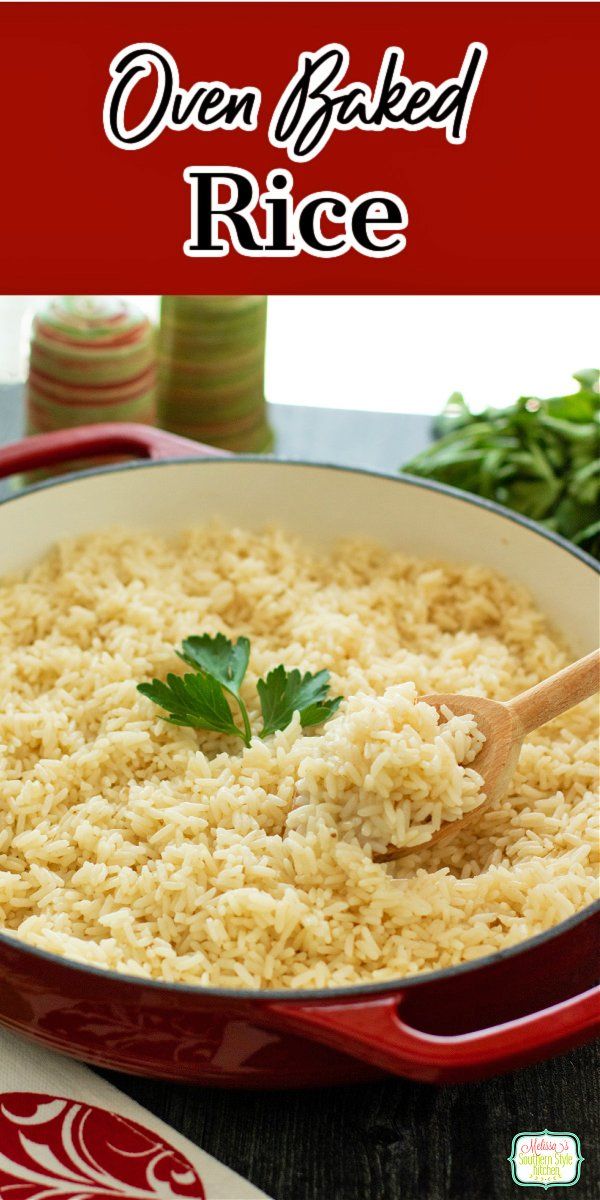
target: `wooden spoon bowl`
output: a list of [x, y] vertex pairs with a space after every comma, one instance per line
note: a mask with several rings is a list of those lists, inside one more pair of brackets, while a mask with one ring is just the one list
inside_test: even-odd
[[478, 729], [485, 735], [485, 743], [470, 766], [482, 776], [484, 798], [482, 803], [454, 821], [444, 823], [428, 841], [416, 847], [389, 847], [388, 853], [374, 856], [376, 862], [391, 861], [401, 856], [450, 839], [469, 824], [474, 822], [493, 804], [506, 794], [516, 767], [523, 741], [526, 735], [597, 692], [600, 684], [600, 651], [597, 650], [507, 702], [459, 694], [434, 694], [425, 696], [422, 700], [439, 710], [446, 706], [454, 715], [472, 714]]

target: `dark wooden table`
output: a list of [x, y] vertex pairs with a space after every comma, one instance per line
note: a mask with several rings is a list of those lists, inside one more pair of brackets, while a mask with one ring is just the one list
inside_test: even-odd
[[[508, 1158], [514, 1133], [546, 1129], [577, 1133], [585, 1160], [574, 1198], [591, 1200], [600, 1194], [598, 1162], [598, 1047], [587, 1047], [557, 1059], [482, 1083], [441, 1088], [394, 1078], [366, 1086], [271, 1093], [230, 1092], [170, 1084], [106, 1073], [111, 1082], [277, 1200], [507, 1200], [528, 1194], [512, 1182]], [[427, 442], [430, 421], [422, 417], [278, 407], [273, 411], [278, 454], [393, 470]], [[0, 442], [15, 439], [21, 431], [20, 389], [13, 387], [0, 388]]]

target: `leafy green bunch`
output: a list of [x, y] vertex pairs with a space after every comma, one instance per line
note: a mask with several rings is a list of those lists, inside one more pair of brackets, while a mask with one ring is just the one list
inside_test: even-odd
[[545, 400], [523, 396], [511, 407], [499, 410], [490, 408], [479, 414], [471, 413], [461, 394], [454, 393], [435, 425], [439, 439], [402, 468], [407, 473], [436, 480], [495, 501], [543, 524], [600, 558], [600, 417], [599, 370], [591, 369], [573, 376], [580, 383], [580, 390], [572, 394]]
[[[250, 746], [252, 734], [248, 713], [240, 692], [250, 657], [250, 641], [242, 636], [234, 643], [220, 633], [213, 636], [207, 634], [186, 638], [176, 653], [194, 672], [180, 676], [170, 672], [165, 682], [155, 679], [150, 683], [140, 683], [137, 690], [168, 713], [166, 720], [176, 725], [210, 730], [241, 738], [245, 746]], [[329, 698], [329, 674], [327, 670], [302, 675], [296, 668], [288, 672], [282, 664], [257, 681], [257, 688], [263, 721], [259, 736], [263, 738], [288, 726], [297, 710], [303, 728], [319, 725], [328, 720], [339, 708], [342, 697]], [[234, 700], [242, 720], [241, 729], [235, 722], [228, 696]]]

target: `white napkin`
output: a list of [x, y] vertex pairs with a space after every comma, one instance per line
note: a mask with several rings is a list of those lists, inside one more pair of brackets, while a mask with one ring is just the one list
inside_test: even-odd
[[32, 1044], [0, 1028], [0, 1200], [8, 1200], [22, 1194], [30, 1200], [98, 1200], [105, 1195], [133, 1200], [179, 1200], [184, 1197], [202, 1200], [265, 1200], [265, 1194], [224, 1166], [83, 1065]]

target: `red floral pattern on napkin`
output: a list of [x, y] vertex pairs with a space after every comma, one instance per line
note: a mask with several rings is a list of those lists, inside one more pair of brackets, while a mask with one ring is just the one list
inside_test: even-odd
[[11, 1092], [0, 1094], [0, 1200], [118, 1200], [123, 1197], [129, 1200], [183, 1200], [187, 1198], [205, 1200], [205, 1192], [200, 1177], [190, 1161], [155, 1133], [128, 1119], [98, 1107], [46, 1094]]

